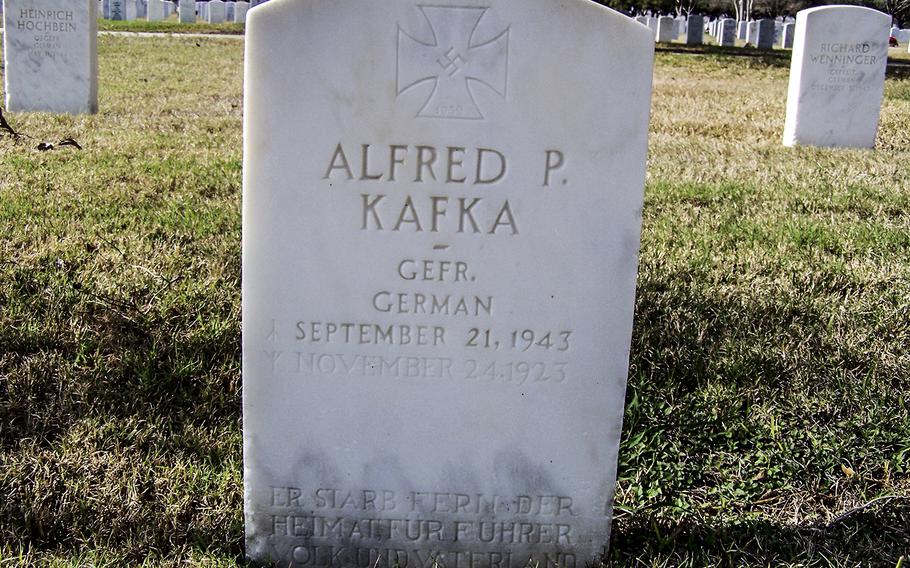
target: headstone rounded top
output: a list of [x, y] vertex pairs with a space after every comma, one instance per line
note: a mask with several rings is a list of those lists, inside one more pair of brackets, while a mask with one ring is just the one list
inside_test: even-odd
[[801, 14], [805, 17], [810, 17], [817, 14], [835, 13], [840, 14], [852, 13], [858, 15], [867, 15], [870, 17], [876, 17], [876, 15], [887, 19], [889, 26], [893, 18], [891, 16], [875, 9], [863, 6], [849, 5], [826, 5], [824, 6], [819, 6], [802, 10], [797, 13], [798, 18]]
[[[463, 0], [429, 5], [422, 0], [273, 0], [249, 11], [244, 65], [243, 322], [244, 469], [247, 554], [256, 559], [321, 565], [328, 549], [333, 566], [425, 566], [437, 559], [441, 566], [523, 568], [528, 561], [579, 568], [596, 560], [607, 545], [628, 365], [642, 209], [654, 43], [650, 32], [623, 15], [586, 0]], [[323, 523], [338, 518], [337, 532]]]

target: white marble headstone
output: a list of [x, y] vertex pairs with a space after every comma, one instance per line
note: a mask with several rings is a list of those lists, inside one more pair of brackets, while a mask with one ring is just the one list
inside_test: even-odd
[[760, 49], [772, 49], [775, 41], [775, 24], [773, 20], [767, 19], [762, 19], [755, 22], [755, 36], [753, 39], [755, 46]]
[[97, 90], [98, 82], [97, 49], [97, 0], [5, 0], [3, 44], [5, 72], [4, 76], [6, 109], [13, 112], [95, 113], [98, 108]]
[[686, 24], [686, 45], [700, 45], [703, 43], [704, 35], [704, 18], [699, 15], [689, 15]]
[[748, 21], [739, 21], [737, 25], [737, 39], [746, 40], [748, 33]]
[[657, 30], [656, 41], [662, 43], [669, 43], [676, 39], [676, 21], [671, 16], [662, 16], [657, 19]]
[[225, 3], [221, 0], [210, 0], [206, 5], [206, 19], [209, 24], [219, 24], [225, 22], [225, 10], [226, 12]]
[[236, 3], [234, 15], [234, 23], [245, 23], [246, 21], [247, 13], [250, 7], [249, 2], [238, 1]]
[[789, 49], [793, 47], [794, 36], [795, 30], [795, 23], [784, 23], [781, 34], [781, 48]]
[[888, 32], [891, 16], [869, 8], [854, 6], [825, 6], [801, 11], [797, 14], [795, 37], [792, 55], [784, 139], [784, 144], [790, 146], [799, 144], [827, 147], [874, 147], [883, 95], [888, 48]]
[[451, 6], [418, 0], [272, 0], [248, 13], [245, 69], [243, 231], [243, 367], [246, 552], [251, 558], [295, 566], [425, 567], [523, 568], [530, 558], [541, 567], [582, 567], [598, 558], [608, 544], [632, 322], [645, 167], [653, 46], [651, 33], [625, 16], [585, 0], [463, 0]]
[[181, 23], [196, 23], [196, 4], [195, 0], [179, 0], [179, 19]]
[[152, 22], [163, 21], [167, 16], [166, 4], [165, 0], [148, 0], [147, 11], [147, 21]]
[[109, 0], [109, 16], [111, 20], [123, 21], [127, 19], [127, 13], [126, 4], [127, 0]]
[[730, 18], [726, 18], [719, 21], [718, 28], [717, 41], [720, 46], [734, 46], [736, 38], [736, 21]]

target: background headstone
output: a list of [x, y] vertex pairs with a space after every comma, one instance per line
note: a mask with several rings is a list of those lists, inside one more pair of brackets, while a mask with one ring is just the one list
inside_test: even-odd
[[718, 44], [722, 46], [734, 46], [736, 38], [736, 20], [729, 18], [727, 18], [720, 21], [718, 28]]
[[786, 49], [789, 49], [793, 47], [794, 38], [795, 30], [795, 23], [787, 23], [784, 24], [781, 36], [781, 46]]
[[633, 314], [654, 45], [651, 33], [619, 13], [582, 0], [503, 0], [487, 4], [428, 5], [420, 0], [276, 1], [248, 12], [244, 94], [243, 365], [246, 554], [283, 565], [420, 566], [523, 568], [529, 559], [541, 567], [581, 568], [598, 559], [608, 541]]
[[234, 21], [236, 23], [245, 23], [246, 19], [247, 13], [250, 7], [248, 2], [238, 1], [235, 6]]
[[164, 0], [149, 0], [147, 8], [147, 21], [153, 22], [162, 21], [167, 17], [166, 8], [166, 4]]
[[687, 20], [686, 43], [688, 45], [700, 45], [703, 43], [704, 33], [704, 20], [702, 16], [698, 15], [690, 15]]
[[127, 19], [127, 13], [126, 4], [127, 0], [109, 0], [109, 5], [110, 19], [113, 20], [122, 21]]
[[206, 3], [206, 19], [209, 24], [220, 24], [225, 22], [225, 3], [221, 0], [211, 0]]
[[179, 18], [181, 23], [196, 23], [196, 4], [195, 0], [179, 0]]
[[224, 2], [225, 14], [225, 22], [234, 22], [235, 6], [236, 3], [232, 1]]
[[763, 19], [755, 22], [755, 33], [754, 42], [756, 48], [763, 49], [772, 49], [775, 41], [775, 24], [773, 20], [769, 19]]
[[668, 16], [658, 17], [657, 28], [657, 34], [656, 41], [662, 43], [669, 43], [676, 39], [676, 23], [674, 18]]
[[798, 12], [792, 57], [784, 138], [784, 145], [808, 145], [828, 147], [874, 147], [883, 94], [888, 48], [888, 30], [890, 16], [869, 8], [854, 6], [824, 6]]
[[739, 21], [737, 25], [737, 39], [745, 40], [747, 36], [748, 30], [748, 22], [744, 21]]
[[76, 114], [97, 112], [97, 0], [4, 0], [5, 5], [3, 34], [5, 95], [6, 109], [13, 112], [47, 112]]

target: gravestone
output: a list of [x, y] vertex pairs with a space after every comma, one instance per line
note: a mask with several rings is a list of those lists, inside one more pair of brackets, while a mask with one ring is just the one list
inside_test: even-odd
[[704, 20], [702, 16], [698, 15], [690, 15], [687, 20], [686, 43], [688, 45], [700, 45], [703, 43], [704, 35]]
[[647, 26], [648, 24], [648, 17], [646, 16], [637, 16], [635, 19], [637, 22], [643, 24], [641, 25]]
[[47, 112], [76, 114], [97, 112], [97, 4], [96, 0], [5, 0], [3, 44], [4, 48], [5, 109], [14, 112]]
[[775, 24], [773, 20], [769, 19], [763, 19], [755, 22], [755, 33], [754, 42], [756, 48], [763, 49], [772, 49], [775, 41]]
[[210, 0], [206, 5], [206, 19], [209, 24], [220, 24], [225, 22], [225, 3], [221, 0]]
[[250, 6], [248, 2], [238, 1], [236, 3], [234, 15], [234, 23], [245, 23], [248, 10], [249, 10]]
[[419, 0], [272, 0], [248, 13], [245, 67], [243, 230], [243, 389], [246, 552], [252, 559], [294, 566], [523, 568], [529, 559], [541, 568], [582, 568], [603, 554], [609, 534], [634, 302], [654, 44], [652, 34], [625, 16], [585, 0], [506, 0], [430, 6]]
[[196, 23], [196, 4], [195, 0], [179, 0], [179, 17], [180, 23]]
[[648, 21], [647, 25], [652, 32], [652, 36], [655, 38], [657, 37], [657, 33], [658, 23], [659, 18], [655, 16], [648, 16]]
[[109, 5], [110, 19], [112, 20], [123, 21], [127, 19], [126, 0], [109, 0]]
[[230, 1], [224, 3], [225, 13], [225, 22], [234, 22], [235, 6], [235, 2]]
[[874, 147], [883, 94], [888, 48], [888, 30], [890, 16], [869, 8], [854, 6], [826, 6], [800, 11], [797, 15], [795, 37], [792, 55], [784, 139], [785, 146], [806, 145], [829, 147]]
[[671, 43], [676, 37], [676, 23], [673, 17], [666, 16], [658, 18], [657, 29], [657, 34], [656, 41], [662, 43]]
[[791, 23], [786, 23], [783, 27], [781, 35], [781, 46], [786, 49], [789, 49], [793, 47], [794, 36], [795, 32], [795, 24]]
[[137, 0], [123, 0], [124, 3], [125, 19], [129, 21], [136, 20], [138, 11], [137, 8]]
[[718, 28], [718, 44], [722, 46], [734, 46], [736, 38], [736, 20], [728, 18], [720, 21]]
[[162, 21], [167, 17], [167, 13], [165, 0], [149, 0], [147, 7], [147, 21], [152, 22]]
[[748, 30], [748, 22], [744, 21], [739, 21], [737, 25], [737, 39], [744, 40], [746, 39]]

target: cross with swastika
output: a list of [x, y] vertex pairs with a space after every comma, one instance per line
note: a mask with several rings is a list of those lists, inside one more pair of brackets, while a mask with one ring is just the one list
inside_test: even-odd
[[399, 96], [417, 85], [432, 81], [434, 89], [416, 116], [434, 118], [483, 119], [483, 115], [474, 97], [473, 85], [484, 85], [504, 99], [506, 95], [508, 72], [509, 26], [491, 38], [479, 39], [476, 32], [488, 8], [476, 7], [418, 6], [429, 24], [434, 39], [429, 43], [416, 39], [399, 26], [398, 34], [396, 92]]

